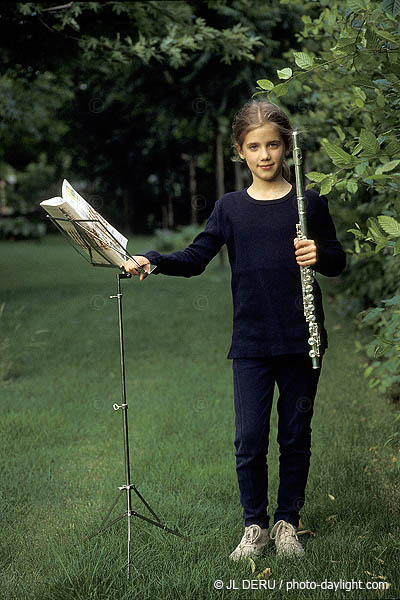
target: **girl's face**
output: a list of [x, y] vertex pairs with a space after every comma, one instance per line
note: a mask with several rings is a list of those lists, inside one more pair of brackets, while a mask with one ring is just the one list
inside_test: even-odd
[[240, 157], [245, 160], [253, 176], [253, 183], [272, 182], [282, 178], [282, 167], [286, 152], [285, 146], [278, 128], [275, 124], [270, 122], [248, 132], [246, 135], [241, 148], [237, 147], [238, 152]]

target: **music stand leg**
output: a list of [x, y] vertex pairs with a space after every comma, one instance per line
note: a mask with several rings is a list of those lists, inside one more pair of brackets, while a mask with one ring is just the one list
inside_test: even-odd
[[[187, 540], [190, 539], [177, 531], [169, 528], [164, 525], [145, 499], [131, 482], [130, 459], [127, 412], [128, 406], [126, 399], [126, 389], [125, 366], [123, 326], [122, 306], [121, 279], [131, 277], [131, 275], [123, 270], [123, 271], [117, 274], [117, 294], [109, 298], [116, 298], [118, 302], [119, 331], [120, 351], [121, 377], [122, 401], [122, 405], [114, 404], [113, 407], [115, 411], [122, 409], [124, 449], [125, 479], [126, 483], [118, 488], [119, 492], [113, 503], [107, 512], [99, 528], [88, 537], [90, 539], [101, 533], [125, 517], [128, 519], [127, 546], [127, 577], [130, 578], [131, 554], [131, 517], [136, 516], [162, 529], [167, 532]], [[154, 517], [153, 520], [132, 510], [132, 499], [131, 495], [132, 489], [145, 506]], [[108, 521], [111, 514], [125, 489], [126, 495], [127, 508], [126, 512], [109, 522]]]

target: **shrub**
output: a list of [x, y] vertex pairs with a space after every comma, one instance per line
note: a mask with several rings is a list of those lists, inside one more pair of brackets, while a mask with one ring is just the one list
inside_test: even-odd
[[189, 245], [200, 232], [204, 230], [204, 224], [200, 225], [178, 226], [174, 231], [162, 229], [155, 229], [155, 249], [163, 253], [170, 253], [178, 250], [182, 250]]
[[0, 219], [0, 239], [7, 240], [40, 239], [46, 234], [46, 225], [40, 222], [36, 223], [31, 221], [25, 216], [20, 216], [16, 217], [11, 217]]

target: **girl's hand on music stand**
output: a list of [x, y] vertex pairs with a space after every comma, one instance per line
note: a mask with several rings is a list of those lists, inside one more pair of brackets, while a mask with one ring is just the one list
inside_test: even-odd
[[[145, 256], [136, 255], [124, 263], [124, 267], [125, 271], [133, 275], [140, 275], [140, 282], [148, 276], [150, 265], [149, 261]], [[145, 269], [147, 273], [139, 272], [138, 264]]]

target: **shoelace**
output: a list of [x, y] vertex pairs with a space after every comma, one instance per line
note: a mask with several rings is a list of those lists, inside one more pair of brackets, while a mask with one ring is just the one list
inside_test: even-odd
[[257, 526], [252, 526], [246, 531], [245, 535], [245, 539], [244, 544], [251, 543], [251, 544], [255, 541], [259, 534]]
[[273, 527], [270, 533], [270, 538], [273, 539], [279, 536], [283, 533], [289, 533], [291, 536], [292, 534], [297, 541], [298, 537], [296, 532], [294, 526], [289, 523], [284, 521], [285, 520], [279, 520]]

